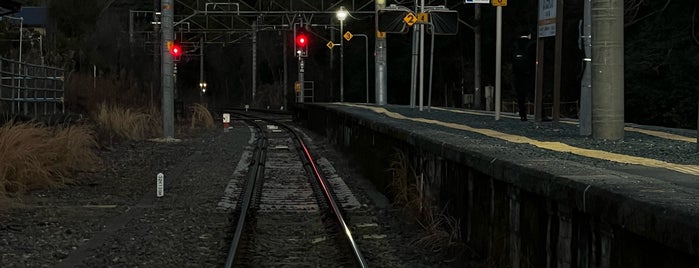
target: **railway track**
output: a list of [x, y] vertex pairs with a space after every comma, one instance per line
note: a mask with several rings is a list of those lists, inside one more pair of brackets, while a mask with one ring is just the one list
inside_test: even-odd
[[237, 113], [236, 117], [245, 120], [257, 129], [258, 135], [247, 179], [235, 212], [236, 227], [226, 263], [226, 267], [289, 267], [312, 266], [335, 267], [368, 267], [342, 215], [341, 209], [335, 200], [326, 180], [322, 176], [303, 140], [295, 130], [278, 121]]

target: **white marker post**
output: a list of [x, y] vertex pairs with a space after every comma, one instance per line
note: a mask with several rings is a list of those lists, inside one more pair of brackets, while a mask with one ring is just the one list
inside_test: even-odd
[[164, 195], [164, 174], [162, 173], [158, 173], [157, 176], [157, 197], [163, 197]]
[[224, 113], [223, 116], [223, 124], [224, 132], [228, 132], [228, 130], [230, 126], [230, 114], [228, 113]]

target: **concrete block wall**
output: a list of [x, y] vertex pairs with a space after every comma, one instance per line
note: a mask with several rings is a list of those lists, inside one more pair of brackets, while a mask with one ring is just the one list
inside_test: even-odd
[[[378, 189], [385, 189], [390, 182], [391, 175], [387, 170], [395, 150], [406, 152], [415, 171], [426, 178], [441, 207], [446, 205], [451, 215], [460, 219], [462, 238], [476, 253], [480, 261], [502, 267], [699, 267], [699, 232], [678, 220], [676, 231], [681, 233], [667, 234], [662, 228], [654, 230], [656, 219], [647, 217], [658, 210], [645, 207], [625, 196], [577, 183], [576, 178], [568, 179], [535, 167], [553, 164], [560, 165], [562, 160], [522, 164], [503, 160], [500, 156], [457, 148], [393, 126], [321, 106], [307, 105], [297, 111], [297, 119], [313, 130], [328, 137], [330, 141], [341, 147], [376, 185]], [[586, 167], [575, 163], [564, 163], [582, 169]], [[603, 175], [590, 175], [596, 179]], [[635, 223], [640, 226], [628, 226]]]

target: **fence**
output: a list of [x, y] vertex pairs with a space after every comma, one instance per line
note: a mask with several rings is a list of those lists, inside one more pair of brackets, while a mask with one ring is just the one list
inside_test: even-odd
[[47, 115], [53, 115], [65, 112], [64, 99], [64, 70], [60, 68], [31, 64], [0, 58], [0, 113], [15, 115], [31, 116], [35, 118]]

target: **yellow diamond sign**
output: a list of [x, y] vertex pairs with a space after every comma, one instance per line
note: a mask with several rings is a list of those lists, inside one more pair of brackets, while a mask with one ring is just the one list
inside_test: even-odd
[[350, 41], [350, 39], [354, 36], [348, 31], [342, 36], [348, 41]]
[[330, 41], [325, 45], [330, 49], [332, 49], [333, 48], [335, 44], [331, 41]]
[[411, 26], [417, 22], [417, 17], [411, 12], [410, 12], [404, 17], [403, 21], [409, 26]]

